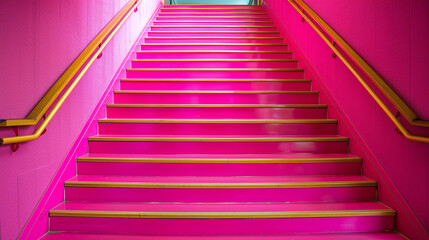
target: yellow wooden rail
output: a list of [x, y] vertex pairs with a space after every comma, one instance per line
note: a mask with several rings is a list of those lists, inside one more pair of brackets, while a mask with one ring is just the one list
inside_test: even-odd
[[[36, 125], [43, 117], [44, 119], [33, 134], [13, 137], [0, 138], [0, 144], [11, 144], [29, 141], [37, 139], [44, 131], [49, 123], [85, 73], [105, 47], [127, 19], [141, 0], [130, 0], [119, 12], [94, 39], [85, 49], [56, 82], [28, 115], [25, 119], [13, 119], [0, 121], [0, 127], [6, 127]], [[60, 97], [59, 96], [67, 85], [68, 87]], [[51, 110], [47, 113], [50, 108]]]
[[[375, 92], [371, 88], [352, 65], [335, 46], [339, 46], [342, 50], [365, 74], [411, 125], [425, 127], [429, 127], [429, 121], [425, 120], [419, 119], [415, 112], [399, 97], [377, 73], [354, 51], [337, 33], [306, 4], [301, 0], [288, 0], [289, 2], [329, 46], [332, 50], [342, 61], [382, 109], [395, 125], [405, 138], [414, 141], [429, 143], [429, 137], [412, 135], [402, 124]], [[319, 29], [323, 29], [324, 31], [332, 40], [327, 39], [329, 38]], [[333, 40], [336, 43], [334, 46]]]

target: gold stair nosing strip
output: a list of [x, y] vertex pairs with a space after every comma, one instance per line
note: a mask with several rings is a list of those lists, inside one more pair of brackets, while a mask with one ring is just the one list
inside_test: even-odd
[[238, 19], [243, 18], [260, 19], [269, 19], [269, 17], [250, 16], [157, 16], [157, 18], [168, 18], [172, 19], [177, 18], [234, 18]]
[[319, 91], [238, 91], [230, 90], [232, 91], [218, 90], [209, 90], [205, 91], [193, 90], [115, 90], [114, 93], [121, 94], [159, 94], [157, 93], [164, 94], [319, 94]]
[[239, 143], [246, 142], [348, 142], [349, 138], [340, 136], [332, 137], [270, 137], [272, 138], [264, 137], [251, 138], [241, 137], [232, 137], [228, 138], [220, 137], [215, 138], [199, 137], [106, 137], [99, 136], [95, 137], [89, 137], [88, 140], [90, 142], [241, 142]]
[[[218, 23], [233, 23], [231, 22], [238, 23], [236, 22], [245, 23], [274, 23], [271, 21], [254, 21], [250, 20], [236, 21], [228, 20], [226, 21], [215, 21]], [[183, 23], [185, 22], [190, 23], [188, 22], [194, 23], [198, 22], [199, 23], [204, 22], [211, 23], [214, 21], [192, 21], [188, 20], [170, 21], [162, 21], [156, 20], [153, 22], [157, 23], [161, 23], [160, 22], [164, 23], [171, 22], [179, 22]], [[159, 25], [154, 25], [157, 26], [161, 26]]]
[[267, 26], [249, 25], [153, 25], [150, 27], [161, 28], [203, 28], [230, 28], [228, 27], [235, 28], [241, 28], [239, 27], [248, 28], [276, 28], [276, 26]]
[[186, 14], [202, 14], [206, 15], [215, 14], [220, 14], [224, 15], [233, 14], [252, 14], [263, 15], [267, 15], [267, 13], [265, 12], [260, 11], [258, 12], [161, 12], [163, 11], [159, 12], [159, 15], [170, 15], [179, 14], [177, 15]]
[[241, 62], [239, 61], [248, 62], [298, 62], [298, 60], [294, 59], [132, 59], [132, 62], [211, 62], [209, 61], [218, 62]]
[[140, 53], [285, 53], [290, 54], [294, 53], [292, 51], [276, 50], [140, 50], [135, 52]]
[[158, 108], [162, 107], [169, 108], [175, 108], [179, 107], [188, 108], [327, 108], [327, 104], [106, 104], [107, 107], [113, 107], [132, 108], [149, 107]]
[[68, 210], [52, 210], [48, 213], [50, 217], [93, 217], [116, 218], [146, 218], [169, 219], [256, 219], [254, 218], [262, 219], [285, 218], [316, 218], [339, 217], [355, 217], [378, 216], [395, 216], [396, 212], [391, 209], [371, 209], [369, 210], [342, 210], [320, 211], [299, 211], [277, 212], [141, 212], [119, 211], [102, 211]]
[[334, 124], [338, 123], [338, 120], [334, 119], [280, 119], [222, 119], [99, 119], [98, 122], [101, 123], [223, 123], [235, 123], [244, 124], [248, 123], [255, 124], [253, 123], [270, 124], [302, 124], [300, 123], [309, 124], [315, 123], [328, 124]]
[[150, 31], [150, 33], [241, 33], [259, 33], [276, 34], [280, 34], [280, 32], [278, 31], [240, 31], [224, 31], [220, 30], [218, 31], [214, 30], [210, 31], [191, 31], [193, 30], [185, 31], [176, 31], [170, 30], [172, 31]]
[[333, 163], [362, 162], [362, 159], [358, 157], [330, 158], [306, 158], [284, 159], [263, 158], [255, 159], [220, 159], [198, 158], [129, 158], [111, 157], [113, 158], [105, 157], [81, 157], [77, 158], [77, 162], [103, 162], [126, 163], [289, 163]]
[[233, 189], [262, 188], [310, 188], [355, 187], [376, 187], [377, 183], [374, 181], [367, 180], [369, 181], [353, 181], [309, 182], [296, 182], [292, 183], [288, 182], [286, 183], [282, 182], [268, 183], [165, 183], [129, 182], [101, 182], [79, 181], [66, 181], [64, 184], [65, 187], [100, 188], [152, 188], [185, 189], [189, 188], [198, 189], [216, 189], [220, 188]]
[[304, 72], [304, 69], [284, 68], [273, 69], [265, 68], [128, 68], [127, 71], [133, 71], [137, 72], [142, 71], [142, 72], [149, 71], [176, 71], [174, 72], [183, 71], [206, 71], [221, 72], [232, 71], [247, 72], [245, 71], [252, 72]]
[[[202, 9], [211, 10], [213, 9], [218, 10], [252, 10], [252, 8], [203, 8], [205, 7], [197, 8], [184, 7], [182, 8], [166, 8], [164, 7], [160, 9], [162, 10], [160, 11], [169, 9], [180, 10], [204, 10]], [[255, 9], [257, 9], [256, 7]], [[167, 10], [166, 12], [168, 12]]]
[[309, 79], [196, 79], [166, 79], [168, 78], [160, 79], [141, 79], [135, 78], [137, 79], [128, 78], [124, 78], [126, 79], [120, 79], [120, 81], [140, 82], [149, 81], [164, 81], [168, 82], [172, 81], [189, 82], [201, 81], [206, 82], [204, 81], [213, 82], [307, 82], [311, 82], [311, 80]]
[[194, 37], [188, 36], [190, 37], [145, 37], [145, 39], [198, 39], [196, 38], [201, 39], [283, 39], [283, 37], [226, 37], [208, 36], [206, 37], [202, 36]]
[[197, 46], [201, 45], [206, 46], [219, 46], [217, 45], [226, 46], [272, 46], [288, 46], [288, 44], [280, 43], [143, 43], [140, 45], [145, 45], [154, 46], [158, 45], [165, 46], [192, 46], [197, 45]]

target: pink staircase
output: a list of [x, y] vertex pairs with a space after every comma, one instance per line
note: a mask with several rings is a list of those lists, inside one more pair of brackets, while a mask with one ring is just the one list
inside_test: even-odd
[[78, 175], [65, 183], [65, 202], [50, 211], [50, 232], [42, 239], [238, 239], [406, 239], [395, 231], [395, 211], [377, 201], [377, 183], [361, 174], [361, 158], [348, 153], [348, 138], [337, 135], [337, 120], [327, 118], [327, 105], [319, 104], [319, 93], [311, 90], [311, 81], [307, 79], [278, 31], [262, 8], [254, 6], [181, 6], [175, 5], [162, 8], [151, 29], [127, 72], [127, 78], [121, 80], [121, 90], [114, 92], [114, 103], [107, 105], [107, 119], [99, 119], [99, 135], [89, 138], [89, 153], [77, 159]]

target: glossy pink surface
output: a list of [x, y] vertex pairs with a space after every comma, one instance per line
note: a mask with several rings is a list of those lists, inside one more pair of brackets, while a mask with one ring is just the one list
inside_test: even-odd
[[279, 153], [347, 153], [348, 147], [347, 142], [262, 142], [217, 142], [215, 143], [205, 142], [130, 142], [89, 142], [89, 153], [125, 153], [130, 152], [139, 153], [162, 154], [170, 154], [175, 153], [184, 154], [188, 153], [197, 154], [217, 153], [226, 154], [236, 154], [249, 153], [256, 154]]
[[202, 81], [194, 80], [196, 81], [182, 81], [178, 80], [174, 81], [164, 81], [155, 79], [152, 81], [131, 81], [121, 80], [121, 89], [126, 90], [280, 90], [287, 89], [291, 91], [305, 91], [311, 89], [311, 82], [285, 81], [281, 82], [267, 81], [266, 82], [258, 81]]
[[220, 107], [206, 108], [196, 108], [198, 107], [191, 108], [187, 107], [179, 108], [143, 107], [127, 108], [121, 108], [120, 105], [116, 107], [108, 107], [106, 113], [108, 118], [124, 118], [125, 115], [128, 118], [175, 118], [198, 119], [225, 118], [250, 119], [254, 118], [259, 119], [322, 119], [327, 117], [327, 110], [323, 108], [266, 108], [262, 107], [258, 108], [224, 108]]
[[233, 59], [230, 61], [213, 61], [209, 60], [203, 61], [166, 61], [166, 58], [156, 62], [156, 59], [152, 59], [148, 61], [139, 61], [137, 60], [132, 62], [132, 67], [135, 68], [298, 68], [298, 61], [273, 61], [271, 58], [270, 61], [237, 61]]
[[183, 20], [179, 21], [171, 20], [163, 20], [155, 21], [152, 26], [163, 25], [220, 25], [218, 24], [225, 25], [235, 25], [233, 26], [240, 25], [248, 25], [250, 24], [256, 26], [273, 26], [273, 23], [270, 21], [266, 21], [262, 20], [258, 21], [228, 21], [219, 19], [219, 20], [214, 22], [209, 20], [200, 21], [190, 20]]
[[[0, 240], [17, 239], [22, 232], [20, 239], [37, 239], [49, 230], [48, 210], [64, 200], [63, 181], [76, 173], [74, 161], [77, 155], [85, 154], [87, 145], [80, 141], [87, 135], [96, 134], [96, 125], [89, 127], [94, 109], [100, 101], [105, 90], [109, 88], [112, 79], [158, 5], [161, 1], [148, 1], [139, 6], [139, 10], [131, 15], [104, 50], [102, 58], [97, 59], [48, 126], [46, 133], [37, 140], [22, 144], [17, 152], [12, 153], [9, 145], [0, 145], [0, 193]], [[28, 2], [10, 1], [0, 1], [0, 75], [0, 119], [22, 118], [26, 116], [48, 89], [101, 30], [128, 1], [32, 1]], [[13, 131], [9, 128], [0, 128], [0, 137], [13, 136]], [[20, 128], [20, 135], [34, 133], [34, 127]]]
[[[379, 198], [398, 209], [398, 229], [412, 239], [427, 239], [429, 223], [429, 197], [427, 176], [429, 172], [428, 163], [429, 149], [427, 145], [406, 140], [396, 133], [392, 123], [339, 60], [330, 57], [331, 51], [309, 25], [301, 22], [301, 16], [284, 0], [269, 0], [267, 9], [277, 21], [279, 27], [283, 27], [290, 36], [290, 49], [296, 53], [301, 52], [299, 59], [306, 59], [311, 65], [317, 81], [327, 94], [323, 102], [331, 102], [337, 111], [336, 115], [344, 121], [344, 126], [340, 128], [340, 132], [348, 132], [355, 140], [350, 149], [353, 153], [366, 155], [364, 173], [379, 180], [383, 191]], [[426, 71], [429, 61], [425, 53], [428, 52], [429, 30], [427, 19], [429, 2], [425, 1], [375, 1], [371, 3], [364, 1], [345, 2], [336, 0], [327, 2], [309, 0], [305, 2], [324, 19], [364, 58], [405, 101], [421, 118], [428, 119], [427, 96], [429, 86], [425, 80], [427, 75]], [[426, 130], [409, 127], [401, 117], [401, 120], [411, 132], [429, 135]], [[296, 42], [298, 47], [292, 47], [292, 42]]]
[[257, 45], [258, 43], [243, 43], [234, 43], [218, 45], [214, 44], [206, 43], [207, 44], [187, 45], [183, 43], [180, 45], [159, 44], [154, 43], [150, 44], [141, 44], [141, 50], [244, 50], [267, 51], [288, 51], [287, 45], [282, 45], [282, 44], [270, 46], [271, 45]]
[[137, 59], [244, 59], [250, 59], [254, 58], [265, 59], [292, 59], [292, 54], [288, 52], [237, 52], [233, 51], [229, 52], [225, 51], [209, 52], [187, 52], [173, 51], [157, 52], [137, 52]]
[[[227, 18], [216, 18], [218, 6], [206, 6], [211, 9], [206, 14], [161, 14], [156, 18], [169, 26], [166, 31], [200, 31], [203, 24], [209, 24], [215, 31], [225, 30], [223, 24], [241, 26], [236, 33], [161, 32], [162, 28], [141, 35], [138, 42], [141, 46], [134, 47], [110, 83], [55, 179], [37, 214], [42, 219], [43, 227], [37, 221], [39, 217], [31, 219], [38, 232], [47, 231], [47, 209], [61, 201], [66, 201], [53, 209], [66, 211], [144, 212], [246, 212], [292, 211], [348, 211], [348, 210], [372, 211], [378, 209], [390, 209], [376, 199], [384, 192], [375, 186], [354, 185], [357, 183], [384, 181], [376, 175], [370, 178], [361, 175], [361, 161], [343, 162], [337, 159], [356, 160], [356, 155], [349, 154], [349, 142], [336, 140], [339, 128], [341, 134], [344, 131], [344, 122], [309, 124], [247, 124], [247, 123], [96, 123], [95, 118], [168, 118], [169, 119], [328, 119], [326, 105], [307, 107], [305, 104], [319, 104], [319, 93], [210, 94], [206, 93], [131, 93], [123, 90], [280, 90], [281, 91], [323, 90], [321, 102], [325, 102], [324, 89], [320, 89], [319, 79], [315, 77], [305, 58], [299, 66], [305, 69], [305, 78], [318, 80], [311, 87], [309, 81], [298, 81], [304, 79], [304, 71], [267, 71], [266, 68], [297, 69], [297, 62], [211, 61], [209, 59], [292, 59], [301, 57], [301, 53], [293, 43], [291, 46], [219, 45], [215, 47], [206, 43], [284, 43], [283, 38], [235, 38], [230, 36], [244, 36], [249, 31], [259, 28], [246, 29], [245, 25], [271, 26], [272, 23], [248, 23], [249, 17], [237, 18], [246, 14], [228, 13]], [[395, 216], [293, 217], [271, 219], [244, 218], [244, 219], [132, 219], [111, 216], [110, 217], [51, 216], [50, 231], [68, 231], [81, 233], [212, 235], [220, 238], [226, 235], [255, 235], [248, 238], [253, 239], [261, 234], [299, 234], [331, 233], [313, 239], [327, 239], [332, 233], [341, 233], [345, 240], [349, 236], [343, 233], [376, 232], [395, 230]], [[182, 185], [181, 187], [152, 188], [143, 185], [144, 183], [201, 184], [294, 183], [295, 184], [352, 183], [352, 186], [319, 187], [317, 186], [289, 187], [282, 185], [276, 188], [207, 188]], [[319, 140], [296, 141], [277, 140], [273, 142], [245, 142], [246, 138], [332, 137], [332, 141]], [[241, 108], [190, 106], [180, 104], [304, 104]], [[294, 163], [232, 163], [232, 159], [295, 159]], [[76, 170], [70, 159], [80, 156], [98, 158], [98, 162], [77, 161], [78, 176], [70, 178]], [[206, 61], [132, 61], [130, 59], [207, 59]], [[187, 159], [189, 163], [154, 162], [149, 159]], [[133, 186], [98, 187], [90, 183], [138, 184]], [[200, 45], [145, 45], [145, 43], [204, 43]], [[67, 177], [67, 183], [84, 183], [90, 186], [61, 187]], [[248, 33], [256, 36], [284, 36], [277, 33]], [[329, 107], [329, 119], [342, 118]], [[205, 159], [221, 159], [223, 163], [201, 163]], [[241, 9], [264, 11], [260, 7], [236, 6]], [[189, 138], [203, 137], [209, 141], [188, 142]], [[292, 52], [264, 53], [258, 51], [294, 50]], [[143, 104], [179, 104], [175, 106], [148, 106]], [[166, 6], [164, 9], [174, 13], [178, 6]], [[191, 71], [181, 68], [209, 68], [208, 70]], [[387, 239], [397, 239], [398, 235], [382, 234]], [[96, 137], [84, 144], [84, 139], [91, 134]], [[243, 141], [231, 142], [228, 138], [243, 138]], [[270, 18], [252, 18], [259, 21], [271, 21]], [[239, 69], [257, 68], [257, 71], [240, 71]], [[142, 141], [130, 141], [125, 138], [136, 137]], [[113, 141], [104, 141], [101, 137], [113, 138]], [[98, 235], [98, 240], [112, 236]], [[204, 50], [220, 50], [219, 52], [203, 52]], [[225, 82], [216, 82], [215, 79], [227, 79]], [[351, 147], [355, 152], [356, 145], [351, 141]], [[180, 50], [193, 50], [193, 52], [179, 52]], [[180, 70], [164, 71], [174, 67]], [[187, 11], [201, 12], [195, 8]], [[116, 103], [103, 108], [106, 103]], [[200, 81], [201, 79], [212, 79], [212, 81]], [[286, 34], [287, 44], [291, 40]], [[220, 72], [216, 68], [226, 68]], [[128, 108], [120, 104], [130, 104]], [[287, 82], [277, 80], [291, 79]], [[178, 25], [189, 25], [185, 28]]]
[[153, 123], [99, 123], [99, 133], [101, 134], [116, 135], [141, 135], [145, 134], [164, 135], [171, 135], [175, 134], [182, 135], [186, 134], [191, 135], [223, 135], [227, 134], [242, 135], [288, 135], [314, 135], [319, 134], [323, 135], [336, 134], [337, 129], [337, 125], [333, 123], [302, 124], [268, 123], [251, 123], [247, 124], [231, 123], [220, 123], [216, 124], [210, 123]]
[[78, 175], [98, 175], [103, 176], [107, 175], [114, 176], [289, 176], [322, 175], [358, 175], [361, 171], [361, 162], [327, 163], [231, 163], [227, 164], [221, 163], [129, 163], [125, 162], [121, 163], [116, 162], [114, 163], [106, 162], [102, 163], [82, 162], [78, 162]]
[[355, 233], [325, 234], [307, 234], [285, 235], [207, 235], [126, 235], [114, 234], [68, 233], [52, 233], [43, 237], [42, 240], [72, 240], [76, 239], [89, 240], [97, 240], [101, 238], [107, 240], [150, 240], [156, 239], [161, 240], [338, 240], [342, 240], [346, 239], [351, 240], [404, 240], [405, 238], [396, 233]]
[[176, 32], [170, 31], [153, 31], [149, 32], [148, 36], [151, 37], [274, 37], [278, 36], [278, 32], [271, 33], [257, 32], [235, 31], [210, 31], [206, 30], [205, 32], [197, 32], [195, 33], [191, 31]]
[[[394, 225], [394, 221], [393, 217], [384, 216], [382, 217], [349, 217], [343, 218], [339, 217], [327, 218], [308, 218], [286, 219], [202, 219], [137, 219], [115, 218], [85, 218], [51, 217], [51, 231], [69, 231], [90, 232], [113, 233], [144, 234], [211, 234], [215, 235], [236, 234], [275, 234], [318, 233], [341, 232], [367, 232], [392, 230]], [[307, 227], [312, 225], [312, 229]]]
[[182, 94], [178, 93], [136, 93], [118, 92], [114, 95], [115, 99], [115, 103], [122, 104], [130, 103], [131, 104], [150, 104], [154, 103], [163, 104], [318, 104], [318, 94], [311, 93], [285, 94], [232, 94], [224, 93], [220, 94], [198, 93], [186, 93]]
[[236, 37], [222, 38], [209, 37], [203, 38], [197, 38], [183, 37], [179, 38], [171, 37], [164, 38], [156, 37], [148, 37], [143, 41], [146, 43], [168, 43], [172, 42], [179, 43], [283, 43], [283, 39], [281, 38], [259, 38], [255, 37], [245, 38]]
[[152, 26], [151, 29], [153, 31], [276, 31], [276, 28], [270, 27], [258, 26], [260, 27], [246, 27], [246, 25], [240, 26], [221, 26], [223, 27], [215, 26], [194, 26], [190, 25], [186, 26], [167, 26], [169, 25], [161, 27], [159, 26]]

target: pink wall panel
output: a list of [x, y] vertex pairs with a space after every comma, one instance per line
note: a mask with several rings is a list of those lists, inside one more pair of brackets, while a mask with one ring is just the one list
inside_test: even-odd
[[[363, 142], [351, 142], [351, 149], [358, 149], [360, 145], [365, 145], [384, 169], [426, 229], [429, 229], [429, 184], [428, 180], [429, 166], [429, 145], [409, 141], [395, 132], [393, 125], [340, 60], [331, 57], [331, 51], [328, 47], [307, 23], [301, 23], [301, 17], [286, 0], [266, 0], [268, 9], [276, 16], [278, 21], [287, 31], [305, 57], [311, 64], [322, 85], [326, 86], [328, 94], [338, 103], [339, 111], [345, 113], [344, 117], [349, 122], [340, 122], [340, 132], [345, 135], [343, 124], [348, 124], [347, 129], [357, 129]], [[306, 0], [305, 2], [348, 42], [422, 118], [429, 119], [429, 85], [427, 81], [427, 74], [429, 46], [429, 2], [424, 0], [391, 1], [387, 0], [371, 0], [353, 1], [331, 0], [324, 1]], [[371, 175], [368, 169], [372, 163], [364, 159], [364, 171]], [[428, 136], [428, 130], [417, 130]]]
[[[29, 1], [19, 1], [5, 0], [0, 3], [0, 119], [19, 118], [25, 117], [36, 103], [72, 62], [98, 33], [128, 1], [124, 0], [83, 0], [69, 1], [65, 0]], [[12, 153], [9, 146], [0, 146], [0, 239], [15, 239], [27, 221], [46, 188], [68, 154], [70, 159], [84, 152], [74, 152], [72, 146], [114, 75], [155, 10], [159, 5], [160, 1], [143, 0], [137, 12], [132, 14], [103, 52], [103, 57], [94, 63], [47, 128], [47, 133], [37, 140], [23, 144], [17, 152]], [[11, 129], [0, 129], [0, 137], [13, 135]], [[63, 190], [55, 190], [54, 195], [60, 202], [63, 197]], [[71, 162], [75, 166], [67, 167], [68, 173], [74, 175], [76, 162]], [[19, 131], [26, 134], [34, 131], [32, 126]], [[45, 219], [39, 219], [42, 228], [47, 226], [47, 214]]]

